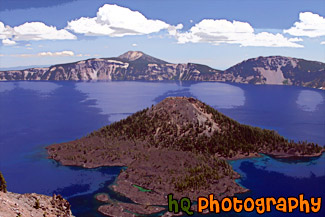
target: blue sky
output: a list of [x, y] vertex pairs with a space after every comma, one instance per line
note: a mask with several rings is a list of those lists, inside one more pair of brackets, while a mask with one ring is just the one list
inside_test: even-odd
[[113, 1], [103, 0], [77, 0], [73, 1], [63, 0], [35, 0], [31, 1], [19, 0], [0, 0], [0, 64], [0, 68], [34, 65], [47, 65], [68, 62], [97, 57], [108, 57], [117, 56], [129, 50], [139, 50], [156, 57], [172, 62], [193, 62], [205, 64], [220, 69], [224, 69], [245, 59], [260, 56], [281, 55], [325, 62], [325, 1], [315, 0], [169, 0], [117, 0]]

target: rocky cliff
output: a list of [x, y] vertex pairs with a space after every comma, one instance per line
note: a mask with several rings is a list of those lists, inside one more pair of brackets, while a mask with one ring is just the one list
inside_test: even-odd
[[149, 81], [176, 80], [211, 81], [222, 81], [242, 83], [263, 84], [279, 84], [303, 86], [325, 89], [325, 63], [318, 62], [279, 56], [267, 57], [261, 57], [244, 61], [224, 71], [217, 70], [205, 65], [191, 63], [179, 64], [169, 63], [137, 51], [130, 51], [120, 56], [112, 58], [102, 58], [90, 59], [71, 63], [54, 65], [47, 68], [34, 68], [22, 70], [0, 71], [0, 81], [17, 80], [72, 80], [76, 81], [97, 80], [145, 80]]
[[0, 80], [73, 80], [77, 81], [82, 80], [149, 80], [208, 80], [212, 79], [216, 80], [216, 76], [220, 71], [203, 65], [190, 63], [184, 64], [171, 64], [147, 55], [141, 52], [134, 52], [130, 51], [116, 58], [103, 58], [91, 59], [65, 64], [54, 65], [48, 68], [33, 68], [24, 70], [0, 71]]
[[38, 217], [55, 217], [59, 216], [64, 217], [68, 217], [72, 216], [70, 208], [70, 204], [64, 199], [60, 196], [55, 195], [52, 197], [31, 193], [33, 194], [18, 194], [9, 192], [5, 193], [0, 191], [0, 217], [27, 217], [31, 216]]
[[244, 61], [224, 71], [223, 73], [230, 76], [233, 82], [260, 84], [275, 84], [279, 85], [283, 84], [287, 85], [304, 86], [325, 89], [325, 63], [287, 57], [277, 56], [273, 56], [271, 57], [260, 57]]

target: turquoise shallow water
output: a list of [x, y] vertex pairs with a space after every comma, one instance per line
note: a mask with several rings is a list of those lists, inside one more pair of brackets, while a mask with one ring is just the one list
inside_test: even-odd
[[[8, 183], [8, 190], [21, 193], [34, 192], [50, 195], [54, 193], [59, 193], [68, 198], [72, 204], [73, 211], [78, 216], [99, 216], [95, 210], [100, 204], [93, 199], [94, 193], [107, 189], [107, 184], [112, 183], [119, 172], [120, 168], [99, 168], [90, 170], [73, 167], [64, 167], [46, 158], [46, 153], [44, 147], [51, 144], [79, 138], [96, 129], [125, 117], [139, 110], [150, 106], [169, 96], [191, 96], [196, 97], [236, 120], [243, 123], [275, 130], [289, 139], [300, 140], [306, 140], [325, 145], [325, 98], [324, 91], [298, 87], [278, 86], [261, 86], [207, 82], [203, 83], [189, 82], [41, 82], [0, 82], [0, 169], [4, 174]], [[258, 197], [265, 195], [295, 196], [300, 193], [313, 196], [324, 196], [325, 160], [324, 156], [307, 162], [287, 161], [279, 161], [266, 156], [262, 158], [240, 160], [232, 162], [233, 168], [243, 176], [238, 182], [251, 190], [246, 196]], [[254, 213], [236, 215], [231, 212], [224, 216], [258, 216]], [[276, 216], [283, 216], [279, 212]], [[298, 212], [292, 216], [299, 216]]]

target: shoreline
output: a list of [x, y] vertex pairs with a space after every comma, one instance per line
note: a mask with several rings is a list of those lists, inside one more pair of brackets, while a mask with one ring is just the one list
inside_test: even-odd
[[[207, 195], [214, 191], [218, 200], [249, 191], [238, 184], [236, 181], [240, 176], [227, 161], [249, 158], [261, 157], [261, 153], [268, 153], [280, 157], [302, 157], [319, 156], [325, 149], [312, 143], [297, 143], [289, 141], [274, 131], [242, 124], [224, 115], [213, 108], [194, 98], [184, 97], [168, 97], [156, 105], [139, 111], [120, 121], [103, 127], [80, 139], [47, 147], [49, 157], [64, 165], [79, 166], [86, 168], [94, 168], [102, 166], [124, 166], [114, 183], [117, 183], [109, 187], [114, 191], [128, 198], [139, 207], [131, 207], [146, 214], [143, 205], [152, 211], [154, 206], [168, 205], [167, 195], [171, 193], [176, 200], [186, 197], [193, 201], [202, 195]], [[102, 208], [107, 215], [112, 215], [118, 210], [128, 211], [129, 207], [122, 203]]]
[[[98, 208], [98, 212], [108, 216], [120, 216], [116, 213], [132, 210], [135, 213], [146, 215], [162, 212], [168, 213], [166, 209], [162, 208], [157, 208], [157, 206], [166, 206], [167, 204], [166, 196], [168, 192], [162, 198], [162, 195], [156, 192], [141, 192], [138, 188], [134, 187], [132, 183], [125, 179], [128, 167], [121, 167], [120, 174], [115, 178], [114, 182], [107, 187], [114, 191], [115, 193], [120, 194], [124, 197], [130, 199], [133, 203], [129, 204], [121, 201], [112, 200], [107, 193], [99, 193], [94, 196], [96, 200], [105, 203]], [[218, 198], [216, 198], [220, 200], [224, 197], [230, 197], [235, 195], [249, 192], [250, 190], [239, 184], [235, 181], [241, 179], [240, 174], [235, 171], [234, 181], [232, 184], [228, 182], [226, 191], [220, 194]], [[267, 154], [261, 153], [252, 153], [248, 155], [241, 154], [234, 157], [226, 160], [234, 161], [243, 159], [254, 158], [263, 158], [265, 154], [265, 156], [273, 157]], [[114, 167], [116, 163], [111, 164], [107, 162], [97, 165], [90, 165], [74, 164], [73, 166], [79, 167], [87, 169], [102, 167]], [[59, 161], [62, 165], [67, 166], [67, 162], [63, 162]], [[322, 155], [325, 152], [323, 151], [317, 154], [318, 157]], [[99, 196], [106, 194], [108, 196], [102, 198]], [[284, 158], [290, 160], [295, 160], [295, 158]], [[192, 198], [194, 202], [196, 199], [193, 194]], [[201, 194], [203, 195], [208, 194], [208, 190], [207, 192]], [[127, 217], [131, 215], [125, 214], [123, 215]], [[146, 212], [150, 209], [150, 213]], [[278, 157], [273, 159], [279, 159]], [[189, 196], [187, 193], [185, 196]], [[306, 158], [309, 159], [309, 156]]]

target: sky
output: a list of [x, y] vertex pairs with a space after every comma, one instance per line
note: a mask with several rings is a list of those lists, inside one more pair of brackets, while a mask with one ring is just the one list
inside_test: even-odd
[[270, 56], [279, 55], [325, 62], [325, 0], [319, 0], [91, 0], [0, 0], [0, 69], [11, 69], [23, 66], [48, 66], [54, 64], [73, 62], [84, 59], [106, 57], [116, 57], [130, 50], [141, 51], [149, 55], [174, 63], [182, 63], [191, 62], [205, 64], [217, 69], [225, 69], [246, 59], [261, 56]]

